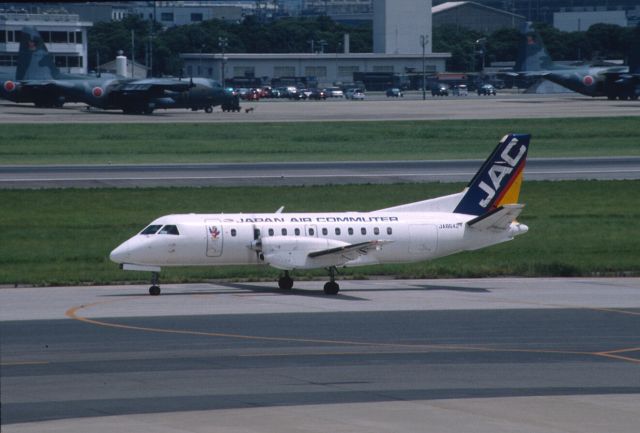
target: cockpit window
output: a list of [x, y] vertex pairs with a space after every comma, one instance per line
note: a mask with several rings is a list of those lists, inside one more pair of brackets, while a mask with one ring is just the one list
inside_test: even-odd
[[162, 226], [160, 225], [151, 225], [147, 227], [139, 234], [144, 235], [151, 235], [156, 233]]
[[160, 234], [179, 235], [179, 232], [177, 226], [173, 225], [166, 225], [157, 233]]

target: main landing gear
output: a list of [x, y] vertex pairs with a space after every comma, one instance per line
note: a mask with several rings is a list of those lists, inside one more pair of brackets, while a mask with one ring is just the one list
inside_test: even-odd
[[[328, 295], [337, 295], [340, 289], [339, 284], [335, 280], [335, 276], [337, 271], [335, 267], [330, 267], [326, 269], [329, 273], [330, 281], [324, 284], [324, 293]], [[278, 285], [280, 289], [285, 290], [291, 290], [294, 284], [294, 280], [290, 276], [289, 271], [284, 271], [284, 273], [278, 280]]]
[[339, 284], [335, 282], [336, 267], [334, 266], [327, 268], [328, 272], [329, 272], [330, 280], [330, 281], [324, 284], [324, 293], [328, 295], [337, 295], [340, 289]]
[[149, 289], [149, 294], [153, 296], [157, 296], [161, 294], [161, 290], [159, 286], [159, 273], [157, 272], [152, 272], [151, 281], [151, 286]]
[[285, 290], [291, 290], [293, 286], [294, 282], [292, 278], [290, 276], [288, 271], [284, 271], [284, 275], [279, 278], [278, 283], [280, 289]]

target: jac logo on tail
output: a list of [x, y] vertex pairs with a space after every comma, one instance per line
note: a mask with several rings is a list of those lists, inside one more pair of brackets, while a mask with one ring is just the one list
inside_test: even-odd
[[478, 203], [481, 207], [486, 208], [492, 201], [502, 184], [504, 179], [509, 176], [522, 158], [526, 151], [526, 147], [522, 144], [517, 150], [517, 154], [513, 155], [512, 151], [518, 144], [518, 139], [513, 137], [504, 149], [500, 155], [501, 159], [496, 161], [490, 168], [488, 172], [491, 183], [489, 186], [485, 181], [481, 181], [478, 185], [488, 196]]

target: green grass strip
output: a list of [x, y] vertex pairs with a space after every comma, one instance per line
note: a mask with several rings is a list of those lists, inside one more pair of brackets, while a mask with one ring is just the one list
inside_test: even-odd
[[0, 164], [69, 164], [140, 163], [310, 161], [464, 159], [485, 158], [503, 135], [509, 132], [533, 133], [530, 157], [625, 156], [640, 155], [638, 136], [640, 117], [595, 118], [425, 121], [339, 122], [278, 123], [140, 124], [68, 124], [0, 125]]
[[[2, 205], [0, 245], [0, 284], [23, 284], [50, 285], [92, 283], [99, 284], [123, 281], [148, 281], [148, 273], [124, 272], [108, 259], [109, 252], [120, 243], [136, 233], [153, 219], [164, 214], [188, 212], [271, 212], [286, 204], [286, 211], [315, 211], [372, 210], [456, 192], [462, 189], [463, 184], [406, 184], [309, 187], [111, 189], [82, 190], [76, 189], [56, 190], [0, 191]], [[640, 201], [638, 197], [640, 181], [567, 181], [563, 182], [525, 182], [520, 200], [528, 205], [519, 219], [531, 228], [528, 233], [510, 242], [474, 252], [467, 252], [433, 261], [414, 264], [377, 266], [345, 270], [341, 277], [365, 277], [371, 275], [390, 275], [404, 278], [427, 277], [548, 276], [640, 275]], [[162, 275], [162, 282], [182, 282], [221, 278], [240, 279], [274, 279], [279, 272], [267, 267], [243, 267], [167, 268]], [[324, 271], [296, 273], [297, 279], [323, 275]]]

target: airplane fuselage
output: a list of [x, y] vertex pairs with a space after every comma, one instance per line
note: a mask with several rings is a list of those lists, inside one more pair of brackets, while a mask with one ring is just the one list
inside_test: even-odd
[[434, 212], [430, 213], [350, 212], [344, 213], [208, 214], [189, 214], [164, 216], [152, 222], [147, 228], [118, 247], [111, 255], [112, 260], [122, 263], [163, 267], [170, 266], [199, 265], [203, 266], [265, 264], [284, 270], [323, 268], [322, 257], [308, 257], [314, 251], [373, 241], [379, 241], [378, 247], [351, 260], [345, 259], [343, 266], [357, 266], [386, 263], [415, 262], [441, 257], [463, 250], [471, 250], [506, 241], [528, 229], [520, 223], [513, 223], [509, 230], [500, 232], [478, 231], [465, 225], [473, 216], [469, 215]]

